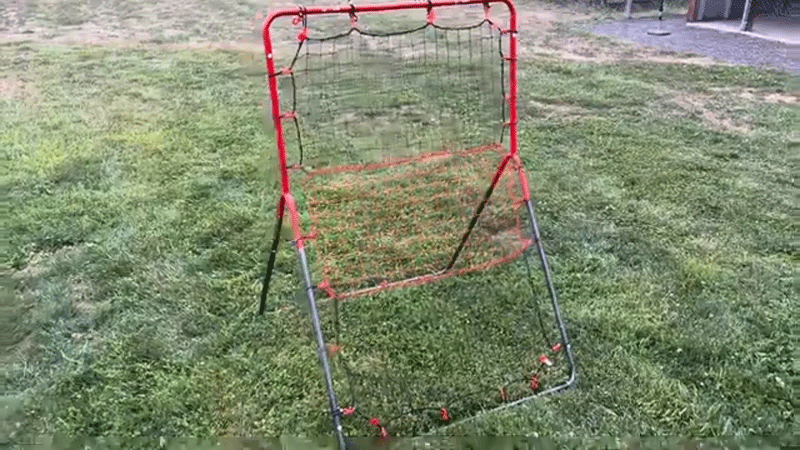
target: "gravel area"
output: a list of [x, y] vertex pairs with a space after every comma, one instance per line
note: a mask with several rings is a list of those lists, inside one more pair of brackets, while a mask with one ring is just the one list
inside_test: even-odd
[[686, 27], [684, 17], [664, 19], [661, 29], [672, 32], [666, 36], [655, 36], [647, 34], [648, 30], [658, 29], [658, 19], [637, 19], [602, 23], [591, 26], [587, 31], [595, 34], [616, 37], [657, 48], [699, 55], [734, 64], [776, 69], [787, 72], [800, 74], [800, 47], [735, 33], [724, 33], [714, 30]]

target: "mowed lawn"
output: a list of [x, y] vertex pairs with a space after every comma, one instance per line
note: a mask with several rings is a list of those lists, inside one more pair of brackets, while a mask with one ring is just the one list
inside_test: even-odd
[[[300, 302], [294, 255], [286, 245], [279, 254], [273, 302], [290, 307], [260, 318], [255, 313], [274, 218], [275, 188], [272, 132], [265, 120], [265, 82], [258, 56], [228, 52], [54, 46], [24, 43], [0, 45], [0, 148], [2, 152], [3, 232], [2, 365], [1, 439], [16, 444], [43, 435], [136, 437], [145, 449], [171, 437], [314, 435], [329, 433], [330, 426], [307, 314]], [[520, 143], [578, 364], [578, 389], [444, 429], [452, 435], [552, 436], [566, 446], [574, 437], [687, 435], [705, 437], [770, 436], [757, 446], [797, 445], [797, 333], [799, 329], [797, 273], [797, 154], [800, 149], [798, 87], [789, 75], [746, 68], [642, 61], [576, 62], [540, 57], [520, 61]], [[423, 316], [427, 302], [438, 306], [499, 298], [519, 281], [512, 266], [418, 290], [401, 291], [360, 303], [348, 318], [362, 332], [371, 324], [390, 341], [412, 343], [421, 358], [441, 344], [428, 326], [405, 326]], [[479, 370], [458, 381], [463, 387], [480, 383], [484, 374]], [[637, 446], [635, 440], [610, 440], [610, 448]], [[491, 326], [480, 339], [493, 343]]]

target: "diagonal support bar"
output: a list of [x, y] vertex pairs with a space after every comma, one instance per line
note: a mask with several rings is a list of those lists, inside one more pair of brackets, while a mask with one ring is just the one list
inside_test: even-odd
[[456, 250], [448, 264], [444, 270], [443, 273], [449, 272], [455, 265], [479, 218], [486, 206], [509, 161], [513, 157], [509, 154], [503, 157], [503, 159], [499, 165], [490, 185], [487, 190], [481, 202], [478, 206], [469, 223], [468, 228], [462, 238]]
[[270, 254], [268, 260], [266, 272], [262, 288], [258, 314], [263, 315], [266, 308], [266, 304], [272, 273], [273, 273], [277, 250], [279, 244], [281, 231], [283, 223], [285, 200], [281, 195], [277, 209], [277, 219]]

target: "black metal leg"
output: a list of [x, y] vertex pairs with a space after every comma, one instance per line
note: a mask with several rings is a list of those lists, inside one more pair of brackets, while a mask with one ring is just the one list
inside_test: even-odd
[[498, 168], [493, 179], [484, 196], [481, 202], [478, 206], [469, 224], [467, 229], [449, 263], [443, 272], [447, 272], [451, 270], [457, 261], [459, 256], [465, 245], [480, 216], [492, 194], [510, 159], [508, 155], [503, 158], [503, 159]]
[[283, 218], [283, 202], [282, 200], [279, 206], [280, 210], [278, 214], [278, 218], [276, 223], [271, 250], [268, 260], [266, 272], [262, 288], [258, 314], [262, 316], [266, 308], [266, 302], [270, 283], [276, 257], [277, 249], [279, 244]]
[[542, 243], [540, 233], [531, 200], [527, 199], [526, 204], [531, 223], [532, 232], [540, 260], [544, 277], [551, 299], [552, 306], [558, 329], [560, 334], [561, 340], [567, 354], [568, 364], [570, 376], [568, 380], [562, 388], [570, 388], [576, 382], [576, 368], [571, 345], [568, 336], [565, 324], [563, 320], [559, 305], [556, 291], [553, 284], [550, 270]]
[[306, 289], [312, 321], [312, 325], [316, 336], [318, 357], [322, 368], [325, 383], [330, 406], [334, 429], [340, 450], [346, 450], [347, 448], [341, 422], [341, 411], [334, 391], [331, 370], [324, 338], [322, 331], [312, 282], [305, 252], [303, 248], [298, 245], [297, 249]]

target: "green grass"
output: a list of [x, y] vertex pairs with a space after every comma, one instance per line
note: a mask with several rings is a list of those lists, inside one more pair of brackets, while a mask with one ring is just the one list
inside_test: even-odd
[[[2, 182], [8, 212], [0, 220], [8, 241], [2, 253], [8, 276], [2, 308], [10, 332], [4, 332], [2, 388], [7, 438], [17, 443], [41, 434], [132, 436], [151, 446], [161, 437], [232, 435], [318, 435], [330, 430], [308, 319], [300, 305], [294, 256], [285, 245], [279, 254], [273, 302], [290, 304], [289, 310], [262, 318], [254, 315], [271, 228], [276, 190], [268, 163], [273, 144], [262, 123], [263, 75], [242, 72], [239, 54], [55, 47], [18, 43], [0, 47], [0, 73], [28, 85], [24, 95], [0, 99], [0, 145], [4, 160]], [[457, 435], [554, 436], [561, 447], [580, 448], [574, 436], [683, 435], [717, 437], [716, 445], [726, 446], [726, 435], [787, 436], [757, 445], [796, 445], [796, 396], [798, 314], [796, 224], [792, 219], [796, 185], [789, 137], [800, 117], [797, 107], [742, 99], [714, 90], [742, 82], [760, 95], [793, 89], [788, 75], [739, 68], [636, 63], [595, 65], [539, 60], [522, 63], [520, 87], [525, 99], [521, 107], [520, 140], [563, 307], [578, 358], [579, 389], [495, 414], [484, 415], [444, 432]], [[487, 315], [480, 307], [499, 307], [521, 279], [515, 266], [418, 290], [398, 291], [347, 306], [345, 323], [361, 345], [396, 350], [394, 368], [414, 370], [420, 384], [454, 373], [459, 385], [479, 385], [492, 367], [482, 351], [503, 351], [502, 312]], [[677, 93], [712, 96], [714, 113], [747, 121], [753, 129], [746, 134], [709, 130], [697, 114], [679, 109], [672, 101]], [[485, 320], [463, 326], [464, 341], [442, 341], [460, 322], [442, 312], [448, 306]], [[458, 367], [453, 351], [478, 341], [474, 366]], [[448, 372], [426, 373], [425, 358], [440, 358]], [[569, 107], [575, 115], [541, 115], [547, 105]], [[636, 441], [611, 440], [610, 448], [636, 448]]]

